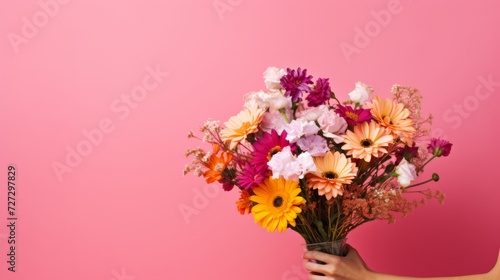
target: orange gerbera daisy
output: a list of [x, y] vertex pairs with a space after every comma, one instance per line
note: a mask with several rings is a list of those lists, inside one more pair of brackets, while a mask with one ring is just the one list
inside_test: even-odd
[[208, 169], [202, 174], [206, 179], [206, 183], [212, 183], [221, 179], [222, 179], [222, 173], [226, 168], [228, 164], [232, 159], [232, 154], [223, 151], [219, 157], [218, 155], [220, 148], [219, 144], [213, 144], [213, 151], [207, 161], [203, 163]]
[[384, 100], [379, 96], [375, 96], [372, 101], [368, 106], [371, 108], [371, 112], [374, 118], [378, 121], [381, 126], [386, 127], [395, 138], [399, 138], [403, 142], [412, 147], [413, 141], [412, 137], [415, 135], [416, 131], [413, 120], [409, 118], [411, 112], [402, 103], [398, 103], [389, 98]]
[[354, 126], [354, 131], [347, 130], [344, 139], [344, 144], [341, 148], [347, 151], [347, 155], [352, 155], [352, 157], [362, 159], [367, 162], [370, 162], [372, 156], [379, 157], [388, 151], [384, 148], [393, 142], [394, 138], [386, 128], [384, 128], [372, 120], [370, 123], [366, 122]]
[[324, 195], [328, 200], [339, 195], [343, 195], [342, 185], [350, 184], [357, 174], [358, 169], [354, 163], [342, 153], [337, 152], [333, 153], [330, 151], [323, 156], [313, 158], [317, 171], [306, 174], [308, 188], [318, 189], [318, 195]]
[[242, 215], [251, 213], [250, 212], [252, 207], [252, 203], [250, 200], [250, 194], [247, 190], [243, 189], [241, 192], [240, 199], [236, 202], [238, 211]]
[[229, 148], [232, 149], [236, 147], [240, 142], [244, 142], [249, 134], [254, 133], [258, 131], [258, 126], [262, 120], [265, 110], [258, 108], [256, 104], [251, 107], [243, 110], [235, 116], [231, 117], [228, 121], [224, 123], [225, 127], [220, 133], [221, 139], [225, 142], [229, 142]]

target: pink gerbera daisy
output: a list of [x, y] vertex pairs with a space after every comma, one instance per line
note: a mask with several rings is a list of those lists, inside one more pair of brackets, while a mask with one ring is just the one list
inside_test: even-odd
[[268, 176], [269, 171], [265, 167], [260, 169], [256, 166], [248, 162], [246, 162], [244, 170], [236, 179], [237, 179], [239, 185], [243, 188], [248, 190], [249, 189], [263, 182]]
[[273, 155], [281, 151], [283, 147], [290, 146], [292, 153], [295, 149], [295, 144], [291, 144], [286, 138], [287, 134], [284, 130], [280, 135], [274, 130], [272, 130], [271, 133], [266, 133], [255, 142], [252, 144], [254, 149], [252, 153], [253, 159], [251, 163], [254, 165], [257, 170], [267, 169], [267, 164]]
[[346, 106], [338, 105], [337, 109], [334, 111], [344, 118], [349, 125], [355, 125], [359, 124], [363, 122], [369, 121], [373, 118], [372, 117], [370, 110], [361, 108], [355, 109], [350, 106]]

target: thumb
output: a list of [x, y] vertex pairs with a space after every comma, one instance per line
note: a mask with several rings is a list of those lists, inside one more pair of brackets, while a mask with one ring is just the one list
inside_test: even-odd
[[348, 261], [361, 263], [365, 268], [371, 271], [371, 270], [368, 266], [364, 261], [356, 249], [348, 244], [348, 252], [346, 256], [346, 258]]
[[497, 261], [495, 267], [500, 270], [500, 247], [499, 250]]
[[355, 248], [348, 244], [347, 245], [347, 253], [346, 258], [351, 259], [360, 258], [360, 256], [358, 252]]

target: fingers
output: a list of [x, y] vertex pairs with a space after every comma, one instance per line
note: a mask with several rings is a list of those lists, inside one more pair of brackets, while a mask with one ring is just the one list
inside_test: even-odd
[[[365, 265], [358, 253], [356, 249], [349, 245], [348, 246], [348, 253], [346, 257], [341, 257], [328, 254], [316, 251], [308, 251], [304, 253], [303, 257], [304, 259], [313, 260], [305, 263], [304, 265], [305, 269], [311, 272], [309, 279], [314, 280], [325, 280], [340, 279], [336, 277], [338, 277], [345, 273], [341, 272], [346, 269], [345, 265], [352, 265], [358, 264], [362, 266]], [[323, 262], [325, 264], [321, 264], [313, 261]], [[323, 275], [314, 275], [318, 273]]]
[[326, 276], [314, 275], [310, 274], [308, 279], [311, 280], [334, 280], [335, 278], [328, 277]]
[[329, 263], [333, 261], [331, 260], [335, 260], [340, 257], [316, 251], [308, 251], [304, 253], [303, 258], [305, 259], [316, 260], [321, 261], [325, 263]]
[[317, 273], [321, 275], [331, 275], [331, 270], [329, 265], [319, 264], [312, 261], [309, 261], [304, 264], [305, 269], [311, 272], [312, 274], [310, 275], [315, 275], [313, 274]]

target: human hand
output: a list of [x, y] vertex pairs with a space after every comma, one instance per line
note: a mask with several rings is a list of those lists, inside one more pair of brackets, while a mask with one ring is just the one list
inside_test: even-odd
[[[310, 260], [304, 264], [306, 270], [310, 271], [309, 280], [357, 280], [372, 279], [373, 273], [367, 266], [358, 253], [356, 249], [348, 245], [348, 254], [344, 257], [335, 256], [316, 251], [308, 251], [304, 253], [304, 259]], [[324, 262], [325, 264], [314, 263], [312, 260]]]
[[500, 248], [499, 251], [496, 263], [494, 267], [486, 274], [487, 276], [486, 280], [487, 279], [496, 280], [496, 279], [500, 279]]
[[[427, 278], [420, 278], [406, 277], [377, 273], [376, 273], [369, 269], [358, 253], [353, 247], [349, 246], [347, 257], [341, 257], [327, 254], [315, 251], [309, 251], [304, 254], [304, 258], [309, 260], [311, 260], [305, 263], [305, 269], [311, 272], [309, 276], [309, 280], [370, 280], [374, 279], [395, 280], [414, 280], [418, 279], [441, 280], [463, 279], [464, 280], [500, 280], [500, 250], [496, 264], [489, 272], [485, 274], [469, 275], [449, 277]], [[311, 261], [320, 261], [326, 264], [320, 264]]]

